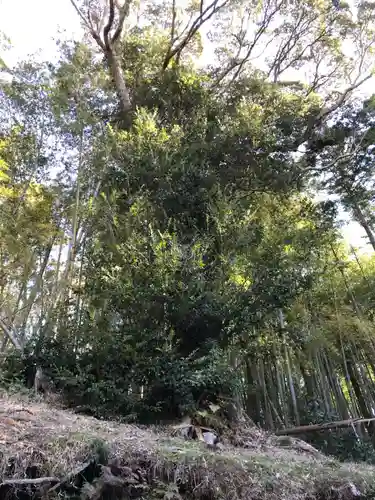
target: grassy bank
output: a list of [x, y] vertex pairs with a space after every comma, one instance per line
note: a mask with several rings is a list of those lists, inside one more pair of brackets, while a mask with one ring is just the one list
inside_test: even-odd
[[99, 420], [52, 407], [44, 403], [2, 395], [0, 399], [0, 450], [1, 498], [27, 498], [67, 498], [108, 499], [114, 498], [173, 499], [228, 499], [271, 500], [328, 499], [375, 498], [375, 467], [363, 464], [343, 464], [322, 455], [308, 447], [304, 450], [254, 429], [244, 433], [243, 448], [225, 442], [222, 450], [216, 451], [208, 450], [203, 443], [172, 437], [168, 428], [147, 428]]

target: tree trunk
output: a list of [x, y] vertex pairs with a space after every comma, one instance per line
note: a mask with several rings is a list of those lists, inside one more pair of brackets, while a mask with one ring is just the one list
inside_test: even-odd
[[353, 214], [358, 223], [362, 226], [366, 233], [370, 243], [375, 251], [375, 236], [372, 229], [370, 225], [367, 221], [360, 207], [357, 203], [353, 203]]
[[131, 102], [129, 92], [125, 80], [124, 74], [122, 69], [120, 60], [112, 47], [112, 49], [106, 52], [106, 57], [117, 92], [119, 98], [121, 111], [124, 114], [128, 113], [131, 108]]

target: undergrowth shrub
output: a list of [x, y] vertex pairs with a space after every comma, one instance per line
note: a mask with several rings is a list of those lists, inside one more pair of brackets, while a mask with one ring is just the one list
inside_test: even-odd
[[[375, 463], [375, 451], [370, 438], [365, 434], [361, 439], [350, 425], [349, 427], [336, 429], [326, 429], [322, 431], [315, 431], [299, 436], [302, 439], [308, 442], [325, 454], [333, 456], [342, 461], [365, 461], [371, 463]], [[335, 421], [342, 420], [338, 414], [334, 412], [327, 413], [323, 408], [319, 401], [315, 401], [314, 404], [307, 405], [302, 413], [301, 425], [320, 424]]]
[[60, 391], [64, 402], [69, 406], [100, 418], [119, 418], [126, 421], [133, 420], [148, 423], [174, 419], [193, 412], [198, 409], [202, 402], [216, 402], [224, 395], [230, 396], [236, 388], [237, 376], [229, 366], [224, 352], [215, 345], [210, 346], [204, 356], [182, 358], [172, 351], [155, 350], [152, 358], [130, 358], [127, 353], [113, 346], [97, 344], [95, 350], [91, 349], [80, 353], [67, 343], [55, 339], [44, 342], [37, 355], [33, 345], [28, 345], [26, 351], [27, 355], [21, 356], [16, 352], [7, 358], [3, 366], [2, 379], [3, 385], [18, 382], [30, 386], [34, 377], [36, 363], [41, 364], [47, 375], [52, 378], [56, 389]]

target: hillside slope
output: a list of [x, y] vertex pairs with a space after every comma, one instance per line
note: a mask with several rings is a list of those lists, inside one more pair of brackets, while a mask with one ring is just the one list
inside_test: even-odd
[[289, 441], [273, 437], [256, 430], [249, 430], [243, 440], [247, 447], [235, 447], [226, 443], [220, 451], [209, 451], [203, 443], [171, 437], [167, 428], [159, 430], [99, 420], [50, 407], [46, 404], [2, 395], [0, 399], [0, 469], [1, 473], [0, 498], [84, 498], [91, 499], [132, 498], [177, 500], [182, 498], [271, 500], [330, 499], [375, 498], [375, 467], [362, 464], [341, 464], [306, 447], [306, 451], [299, 451], [291, 446]]

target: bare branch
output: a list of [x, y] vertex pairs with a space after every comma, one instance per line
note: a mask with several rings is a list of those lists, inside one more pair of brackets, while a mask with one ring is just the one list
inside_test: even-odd
[[[277, 77], [276, 75], [276, 79], [283, 73], [297, 62], [302, 59], [307, 50], [311, 49], [321, 41], [327, 33], [327, 32], [324, 28], [317, 36], [317, 37], [308, 44], [298, 53], [282, 68], [279, 65], [279, 71]], [[285, 60], [287, 58], [284, 58], [284, 62]]]
[[350, 94], [373, 76], [373, 74], [371, 73], [350, 86], [343, 92], [340, 94], [338, 99], [329, 107], [323, 107], [320, 111], [316, 116], [312, 118], [299, 138], [295, 140], [292, 146], [292, 150], [297, 151], [300, 145], [306, 142], [310, 145], [314, 142], [314, 129], [324, 124], [334, 112], [342, 106], [349, 95]]
[[70, 0], [71, 2], [71, 3], [81, 19], [86, 27], [88, 28], [90, 32], [92, 31], [92, 27], [90, 25], [88, 21], [79, 8], [76, 3], [75, 0]]
[[162, 70], [165, 70], [168, 66], [169, 62], [176, 56], [179, 57], [181, 53], [204, 23], [211, 19], [215, 13], [216, 13], [226, 5], [228, 4], [229, 0], [223, 0], [221, 4], [218, 0], [214, 0], [203, 10], [202, 1], [200, 7], [200, 13], [198, 17], [194, 20], [188, 32], [184, 38], [179, 42], [175, 48], [170, 46], [165, 57]]
[[255, 36], [246, 54], [242, 59], [242, 60], [239, 64], [234, 76], [233, 77], [233, 81], [238, 77], [242, 70], [244, 66], [251, 56], [253, 50], [261, 37], [265, 32], [270, 24], [272, 20], [279, 11], [283, 3], [283, 0], [277, 4], [274, 10], [266, 17], [267, 11], [265, 12], [265, 16], [261, 26]]
[[123, 6], [122, 7], [116, 2], [117, 7], [119, 11], [119, 19], [117, 28], [113, 36], [111, 41], [112, 45], [114, 45], [121, 35], [123, 28], [125, 20], [128, 16], [130, 11], [130, 5], [132, 0], [125, 0], [125, 2]]
[[98, 28], [98, 32], [99, 34], [101, 33], [103, 29], [105, 24], [105, 20], [108, 14], [108, 5], [106, 1], [104, 7], [103, 11]]
[[[104, 10], [99, 23], [99, 17], [94, 20], [90, 1], [87, 19], [78, 7], [75, 0], [71, 0], [72, 4], [82, 20], [85, 26], [89, 31], [91, 35], [103, 52], [116, 88], [120, 103], [121, 108], [124, 113], [131, 109], [131, 102], [129, 92], [126, 83], [121, 65], [121, 59], [116, 55], [115, 45], [122, 32], [125, 19], [129, 13], [131, 0], [126, 0], [122, 7], [118, 0], [108, 0], [105, 4]], [[116, 8], [119, 14], [117, 26], [114, 34], [111, 38], [110, 34], [115, 24]], [[101, 37], [101, 29], [104, 24], [103, 35], [103, 40]], [[106, 24], [105, 21], [108, 13], [108, 18]], [[96, 28], [93, 26], [95, 21]]]
[[96, 25], [96, 29], [95, 31], [99, 30], [98, 29], [99, 24], [98, 19], [93, 19], [93, 15], [91, 13], [90, 9], [88, 9], [88, 23], [90, 27], [90, 31], [94, 31], [94, 22]]
[[111, 42], [109, 36], [110, 31], [112, 28], [114, 20], [115, 14], [114, 0], [109, 0], [109, 14], [107, 23], [104, 28], [103, 35], [104, 43], [107, 51], [111, 51]]
[[347, 151], [343, 153], [338, 156], [332, 161], [327, 165], [324, 166], [312, 167], [304, 170], [304, 173], [313, 172], [320, 172], [318, 173], [328, 172], [334, 167], [355, 157], [360, 150], [361, 149], [361, 145], [367, 135], [369, 131], [367, 129], [362, 136], [359, 142], [355, 147], [353, 143], [351, 148]]
[[308, 33], [312, 22], [316, 20], [317, 16], [312, 19], [308, 17], [303, 10], [292, 31], [289, 35], [287, 39], [281, 44], [274, 58], [274, 61], [269, 71], [268, 76], [270, 77], [273, 72], [273, 81], [276, 82], [278, 78], [285, 69], [282, 69], [282, 65], [288, 58], [303, 36]]
[[[213, 86], [214, 87], [220, 84], [222, 80], [228, 76], [233, 70], [237, 68], [236, 72], [231, 80], [232, 82], [238, 77], [248, 60], [249, 60], [256, 45], [269, 26], [274, 17], [280, 9], [284, 0], [281, 0], [269, 14], [267, 10], [269, 5], [267, 4], [261, 24], [254, 37], [251, 43], [250, 43], [244, 56], [240, 57], [241, 51], [247, 44], [244, 43], [240, 36], [235, 36], [238, 42], [238, 47], [236, 55], [234, 56], [232, 60], [216, 80]], [[241, 24], [240, 33], [243, 31], [244, 19], [242, 19]], [[247, 20], [249, 22], [250, 13]]]
[[317, 92], [321, 87], [330, 81], [330, 80], [335, 74], [339, 69], [339, 64], [336, 64], [331, 71], [326, 74], [319, 74], [320, 65], [325, 63], [325, 55], [326, 54], [322, 53], [317, 60], [315, 64], [314, 76], [313, 77], [312, 82], [307, 91], [306, 96], [307, 97], [313, 92]]
[[75, 1], [76, 0], [70, 0], [73, 6], [81, 19], [85, 26], [89, 31], [93, 38], [101, 49], [104, 50], [105, 48], [103, 43], [98, 32], [94, 30], [91, 20], [87, 19], [77, 5]]
[[320, 121], [327, 117], [335, 111], [342, 106], [349, 94], [358, 88], [364, 83], [370, 79], [374, 75], [371, 73], [361, 79], [357, 80], [355, 83], [350, 86], [342, 93], [334, 104], [328, 108], [323, 108], [317, 118]]
[[99, 35], [100, 33], [100, 27], [99, 16], [94, 12], [93, 11], [92, 4], [92, 0], [90, 0], [88, 4], [87, 15], [89, 26], [90, 24], [91, 32], [96, 31]]
[[175, 41], [175, 37], [176, 19], [177, 14], [176, 11], [176, 0], [172, 0], [172, 15], [171, 28], [170, 45], [171, 47], [174, 43]]

